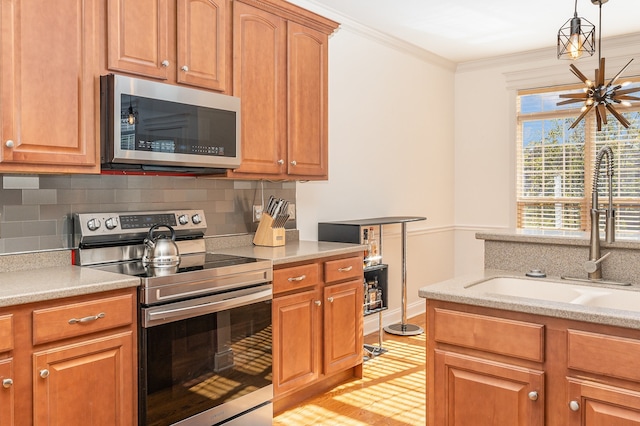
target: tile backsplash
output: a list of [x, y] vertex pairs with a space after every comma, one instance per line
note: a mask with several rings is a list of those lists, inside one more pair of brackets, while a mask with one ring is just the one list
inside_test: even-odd
[[[295, 202], [296, 182], [239, 181], [197, 177], [126, 175], [0, 175], [0, 254], [28, 252], [66, 248], [72, 248], [72, 218], [74, 213], [91, 212], [164, 210], [177, 208], [204, 209], [207, 219], [207, 236], [253, 233], [258, 225], [252, 222], [252, 205], [262, 203], [263, 193], [266, 200], [271, 195]], [[286, 226], [295, 228], [295, 222], [291, 221]]]

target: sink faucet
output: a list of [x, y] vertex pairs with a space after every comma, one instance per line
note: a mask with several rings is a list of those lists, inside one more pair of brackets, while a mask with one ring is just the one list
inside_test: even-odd
[[589, 257], [588, 261], [584, 263], [584, 268], [588, 275], [589, 279], [602, 279], [602, 274], [601, 263], [610, 253], [601, 256], [600, 249], [600, 233], [599, 218], [602, 211], [598, 209], [599, 205], [598, 200], [598, 184], [601, 164], [604, 156], [607, 156], [607, 163], [606, 172], [608, 179], [608, 206], [604, 211], [606, 215], [605, 220], [605, 238], [607, 243], [611, 243], [615, 241], [615, 212], [613, 208], [613, 153], [611, 147], [605, 146], [597, 153], [594, 171], [592, 193], [592, 207], [590, 211], [591, 228]]

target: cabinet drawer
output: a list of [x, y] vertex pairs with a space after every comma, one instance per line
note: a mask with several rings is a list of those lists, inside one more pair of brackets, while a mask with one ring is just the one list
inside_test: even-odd
[[324, 265], [325, 283], [329, 284], [335, 282], [343, 281], [349, 279], [362, 278], [363, 274], [363, 261], [362, 257], [352, 257], [350, 258], [328, 261]]
[[640, 340], [613, 336], [568, 329], [568, 368], [625, 379], [640, 381], [640, 370], [630, 367], [636, 365], [640, 355]]
[[436, 341], [455, 345], [538, 362], [544, 362], [544, 325], [500, 318], [441, 309], [436, 309], [434, 319]]
[[319, 283], [319, 266], [317, 263], [310, 264], [276, 270], [273, 273], [273, 294], [277, 293], [314, 286]]
[[33, 344], [39, 344], [71, 337], [79, 336], [95, 332], [132, 324], [134, 320], [133, 315], [133, 295], [127, 295], [104, 298], [43, 309], [37, 309], [33, 311]]
[[4, 315], [0, 317], [0, 352], [8, 351], [13, 349], [13, 315]]

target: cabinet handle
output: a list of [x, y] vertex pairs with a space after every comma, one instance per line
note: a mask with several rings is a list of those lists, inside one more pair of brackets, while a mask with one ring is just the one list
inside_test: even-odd
[[13, 148], [14, 146], [14, 141], [12, 140], [7, 140], [5, 144], [7, 148]]
[[171, 63], [167, 60], [163, 60], [161, 63], [162, 66], [164, 67], [168, 67], [170, 64]]
[[321, 306], [322, 302], [320, 300], [316, 300], [315, 302], [314, 300], [315, 305], [317, 306]]
[[186, 72], [190, 71], [189, 70], [188, 66], [184, 65], [181, 68], [182, 71]]
[[347, 267], [339, 268], [338, 271], [341, 272], [348, 272], [352, 270], [353, 268], [353, 266], [349, 266]]
[[105, 317], [107, 315], [106, 314], [102, 312], [98, 314], [93, 316], [89, 316], [82, 318], [79, 319], [75, 318], [71, 318], [68, 322], [69, 324], [73, 324], [84, 323], [92, 322]]
[[13, 384], [13, 380], [10, 378], [4, 378], [2, 384], [4, 388], [10, 388]]
[[334, 299], [333, 297], [328, 297], [327, 300], [331, 303], [333, 303]]
[[48, 369], [43, 369], [39, 371], [39, 376], [44, 379], [48, 377], [50, 373]]
[[580, 405], [577, 401], [573, 400], [569, 402], [569, 407], [573, 412], [579, 411], [580, 407]]
[[297, 165], [297, 161], [294, 160], [289, 163], [293, 166], [296, 166]]
[[298, 282], [303, 280], [306, 279], [306, 275], [302, 275], [297, 277], [292, 277], [288, 278], [288, 281], [291, 282], [298, 281]]
[[282, 165], [284, 164], [284, 160], [283, 159], [279, 159], [277, 162], [277, 164]]
[[528, 396], [530, 400], [535, 401], [538, 399], [538, 392], [536, 391], [532, 391], [528, 393]]

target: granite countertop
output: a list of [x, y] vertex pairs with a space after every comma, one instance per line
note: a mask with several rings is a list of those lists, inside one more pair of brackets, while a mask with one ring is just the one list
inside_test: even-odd
[[137, 287], [140, 283], [139, 278], [130, 276], [101, 271], [89, 268], [70, 265], [54, 266], [35, 269], [6, 272], [0, 272], [0, 307], [10, 306], [74, 296], [101, 292], [124, 288]]
[[314, 241], [293, 241], [287, 242], [284, 246], [276, 247], [267, 247], [251, 245], [213, 249], [216, 253], [233, 255], [271, 260], [274, 265], [278, 265], [315, 259], [322, 257], [356, 253], [361, 253], [366, 249], [366, 245], [330, 242]]
[[[465, 288], [473, 284], [494, 277], [510, 277], [527, 278], [521, 273], [514, 273], [509, 271], [495, 270], [488, 269], [482, 272], [452, 279], [420, 288], [419, 296], [423, 298], [514, 311], [589, 322], [631, 328], [640, 329], [640, 312], [586, 306], [582, 305], [511, 296], [504, 296], [488, 293], [479, 289]], [[548, 277], [543, 280], [560, 282], [558, 285], [569, 285], [571, 282], [563, 281], [558, 277]], [[631, 287], [614, 287], [620, 290], [635, 291], [640, 291], [636, 285]], [[597, 288], [603, 288], [603, 285], [572, 282], [584, 286], [592, 285]]]

